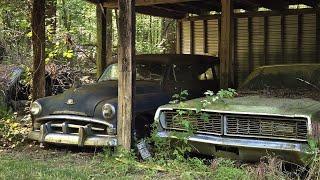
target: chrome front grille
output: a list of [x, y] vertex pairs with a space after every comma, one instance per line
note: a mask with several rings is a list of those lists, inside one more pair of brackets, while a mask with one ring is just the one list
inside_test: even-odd
[[195, 113], [195, 112], [179, 115], [177, 111], [168, 111], [163, 111], [164, 115], [165, 114], [167, 126], [166, 129], [171, 130], [186, 130], [185, 126], [183, 121], [189, 121], [191, 125], [191, 128], [198, 133], [212, 134], [221, 135], [223, 130], [222, 125], [222, 116], [218, 113], [214, 113], [208, 112], [207, 114], [207, 118], [202, 117], [200, 113]]
[[189, 121], [193, 130], [197, 133], [202, 134], [223, 135], [227, 136], [242, 137], [261, 138], [268, 139], [291, 140], [296, 141], [306, 141], [308, 136], [308, 123], [307, 118], [299, 117], [289, 118], [291, 117], [278, 116], [256, 115], [227, 114], [222, 113], [210, 112], [204, 112], [208, 115], [208, 119], [202, 118], [201, 113], [186, 113], [179, 116], [177, 110], [165, 110], [161, 112], [165, 114], [166, 124], [165, 130], [174, 131], [176, 130], [181, 131], [186, 130], [185, 126], [183, 121]]
[[281, 117], [269, 116], [247, 115], [226, 115], [225, 120], [226, 118], [226, 135], [248, 137], [265, 138], [295, 140], [306, 140], [308, 132], [307, 120], [304, 118], [295, 118]]
[[63, 119], [57, 119], [53, 120], [46, 120], [38, 122], [39, 123], [39, 127], [34, 130], [40, 130], [40, 126], [44, 124], [48, 128], [50, 132], [54, 133], [69, 134], [79, 134], [79, 130], [82, 128], [85, 128], [90, 130], [91, 134], [98, 135], [106, 135], [107, 133], [106, 126], [101, 124], [95, 123], [90, 123], [78, 121], [67, 121]]

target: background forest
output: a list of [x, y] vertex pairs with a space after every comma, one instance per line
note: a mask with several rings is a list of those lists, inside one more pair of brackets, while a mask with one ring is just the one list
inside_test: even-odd
[[[96, 6], [83, 0], [46, 0], [46, 70], [51, 73], [72, 72], [81, 76], [87, 75], [93, 77], [95, 73], [95, 61], [97, 26], [96, 13]], [[0, 61], [3, 64], [17, 64], [25, 66], [26, 72], [30, 74], [32, 61], [31, 28], [31, 18], [32, 0], [0, 0]], [[175, 20], [148, 16], [146, 15], [137, 14], [136, 35], [136, 54], [153, 53], [170, 53], [175, 52], [175, 47], [174, 43], [175, 37]], [[116, 55], [117, 49], [117, 11], [112, 10], [112, 47], [113, 55]], [[80, 72], [85, 66], [85, 69]]]

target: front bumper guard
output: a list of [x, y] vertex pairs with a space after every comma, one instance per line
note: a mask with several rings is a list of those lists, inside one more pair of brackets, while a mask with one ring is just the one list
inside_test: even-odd
[[64, 133], [59, 133], [52, 131], [52, 129], [50, 123], [45, 123], [40, 126], [40, 130], [35, 130], [30, 132], [28, 136], [30, 139], [39, 141], [41, 143], [45, 143], [43, 142], [49, 143], [64, 144], [73, 145], [77, 145], [81, 147], [86, 146], [107, 146], [114, 147], [118, 145], [117, 139], [116, 135], [103, 135], [93, 134], [92, 131], [90, 123], [89, 125], [79, 127], [78, 133], [69, 133], [66, 131], [62, 132]]
[[[202, 143], [215, 145], [228, 146], [242, 148], [268, 149], [271, 150], [288, 151], [302, 153], [306, 153], [309, 145], [302, 143], [289, 142], [279, 141], [270, 140], [252, 139], [232, 138], [228, 137], [212, 136], [206, 135], [196, 134], [189, 137], [188, 140], [192, 142], [198, 142]], [[161, 131], [156, 134], [160, 137], [167, 138], [177, 138], [175, 137], [170, 135], [170, 132], [165, 131]]]

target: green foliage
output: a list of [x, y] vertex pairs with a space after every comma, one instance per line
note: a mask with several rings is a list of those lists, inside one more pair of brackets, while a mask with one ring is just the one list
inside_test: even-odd
[[202, 105], [201, 108], [204, 108], [213, 103], [218, 102], [224, 102], [223, 98], [224, 99], [227, 99], [235, 97], [237, 94], [235, 89], [229, 88], [226, 90], [223, 89], [219, 90], [215, 95], [213, 91], [208, 90], [208, 91], [204, 93], [206, 97], [206, 99], [201, 101]]
[[13, 148], [23, 143], [28, 134], [29, 130], [28, 126], [30, 122], [28, 117], [27, 117], [23, 120], [19, 121], [17, 120], [17, 116], [8, 112], [7, 113], [3, 112], [0, 112], [1, 113], [0, 124], [0, 147], [9, 148]]

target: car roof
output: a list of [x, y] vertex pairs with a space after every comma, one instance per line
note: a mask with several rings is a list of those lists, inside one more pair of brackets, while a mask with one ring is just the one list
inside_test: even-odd
[[[219, 60], [217, 57], [205, 55], [200, 55], [182, 54], [143, 54], [139, 55], [136, 55], [136, 62], [141, 63], [149, 63], [170, 64], [219, 64]], [[113, 58], [112, 63], [116, 63], [118, 58], [114, 57]]]

